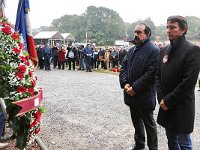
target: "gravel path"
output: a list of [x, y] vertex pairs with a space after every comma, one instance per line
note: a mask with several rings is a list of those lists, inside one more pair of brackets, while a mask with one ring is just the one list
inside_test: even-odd
[[[124, 104], [122, 90], [120, 89], [118, 75], [113, 75], [95, 72], [89, 73], [81, 71], [58, 70], [56, 69], [51, 71], [45, 71], [39, 70], [37, 71], [39, 87], [43, 88], [44, 97], [43, 101], [43, 105], [47, 110], [43, 116], [42, 129], [40, 136], [43, 141], [49, 150], [124, 150], [133, 143], [134, 128], [133, 128], [128, 107]], [[195, 130], [193, 134], [193, 138], [194, 150], [200, 150], [200, 141], [199, 137], [200, 129], [200, 93], [197, 92], [197, 100]], [[159, 150], [167, 150], [166, 138], [164, 130], [158, 125]], [[157, 114], [157, 107], [155, 113], [155, 119]]]

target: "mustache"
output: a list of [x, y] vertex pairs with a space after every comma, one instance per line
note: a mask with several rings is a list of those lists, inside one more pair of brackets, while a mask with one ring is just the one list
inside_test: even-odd
[[134, 38], [134, 42], [136, 40], [140, 40], [138, 36], [135, 36]]

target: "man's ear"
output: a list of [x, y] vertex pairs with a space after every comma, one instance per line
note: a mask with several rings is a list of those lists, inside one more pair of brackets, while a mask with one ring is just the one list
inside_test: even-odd
[[181, 33], [183, 36], [186, 31], [186, 29], [183, 29]]

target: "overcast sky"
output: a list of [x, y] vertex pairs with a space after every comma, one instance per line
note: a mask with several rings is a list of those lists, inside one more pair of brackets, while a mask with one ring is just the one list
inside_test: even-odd
[[[200, 17], [200, 7], [199, 0], [190, 0], [188, 1], [180, 0], [126, 0], [29, 0], [31, 9], [30, 14], [30, 19], [32, 28], [37, 28], [41, 26], [49, 26], [53, 19], [59, 18], [65, 14], [72, 15], [76, 14], [80, 15], [85, 12], [87, 7], [92, 5], [98, 7], [103, 6], [101, 7], [106, 7], [115, 11], [117, 11], [124, 21], [131, 23], [140, 19], [144, 19], [149, 17], [153, 20], [156, 25], [165, 24], [167, 17], [171, 15], [195, 16]], [[15, 22], [17, 8], [18, 4], [18, 0], [6, 0], [6, 14], [10, 22], [14, 24]]]

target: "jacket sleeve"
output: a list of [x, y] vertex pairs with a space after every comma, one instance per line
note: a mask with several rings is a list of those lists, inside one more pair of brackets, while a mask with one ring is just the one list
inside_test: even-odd
[[182, 95], [189, 90], [193, 89], [196, 84], [200, 68], [200, 49], [199, 47], [195, 45], [196, 46], [191, 49], [192, 50], [188, 50], [188, 52], [186, 55], [185, 65], [183, 71], [184, 72], [182, 81], [181, 81], [173, 91], [166, 96], [164, 97], [164, 101], [166, 105], [170, 108], [176, 105], [177, 104], [177, 100], [179, 100], [181, 96]]
[[157, 48], [156, 50], [154, 50], [151, 56], [148, 61], [144, 74], [134, 82], [133, 82], [132, 86], [134, 91], [137, 93], [139, 93], [147, 89], [152, 86], [153, 83], [154, 85], [155, 80], [155, 76], [157, 65], [158, 65], [159, 51]]
[[164, 96], [161, 85], [161, 71], [160, 69], [161, 65], [160, 67], [162, 59], [162, 53], [161, 55], [162, 51], [160, 54], [160, 57], [157, 69], [156, 70], [156, 82], [157, 96], [158, 103], [160, 103], [160, 102], [163, 98]]
[[128, 74], [127, 70], [128, 60], [128, 56], [126, 55], [123, 60], [121, 66], [119, 77], [120, 85], [122, 89], [124, 88], [125, 84], [129, 83], [128, 82]]

